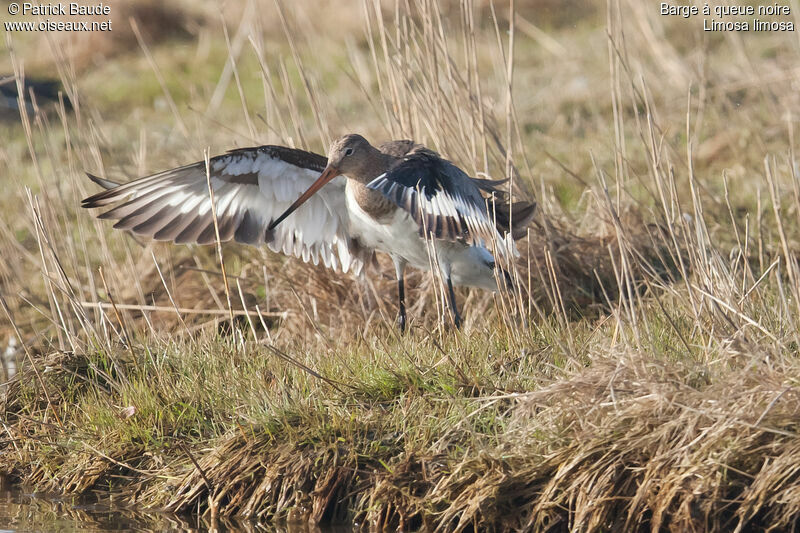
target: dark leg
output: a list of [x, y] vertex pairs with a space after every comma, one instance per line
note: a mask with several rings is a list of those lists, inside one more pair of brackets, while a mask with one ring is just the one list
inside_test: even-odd
[[511, 291], [514, 289], [512, 278], [507, 270], [502, 268], [500, 269], [504, 278], [505, 285], [505, 289]]
[[451, 279], [448, 275], [447, 280], [449, 298], [449, 302], [451, 310], [453, 314], [454, 319], [454, 323], [457, 329], [460, 329], [461, 323], [461, 318], [457, 307], [455, 295]]
[[404, 286], [404, 272], [405, 261], [395, 258], [394, 260], [398, 283], [399, 314], [398, 315], [397, 321], [401, 334], [405, 332], [406, 322], [405, 295]]
[[397, 321], [401, 334], [404, 333], [406, 325], [406, 316], [404, 288], [404, 280], [401, 276], [398, 280], [399, 313]]

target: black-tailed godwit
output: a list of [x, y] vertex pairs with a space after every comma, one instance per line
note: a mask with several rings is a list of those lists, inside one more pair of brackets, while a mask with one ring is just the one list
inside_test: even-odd
[[[452, 285], [476, 286], [491, 290], [498, 289], [494, 253], [516, 254], [513, 240], [524, 236], [535, 211], [535, 203], [518, 202], [510, 204], [498, 181], [474, 179], [431, 150], [407, 140], [390, 142], [374, 147], [360, 135], [349, 134], [333, 142], [327, 157], [297, 149], [271, 145], [233, 150], [208, 161], [220, 241], [232, 240], [257, 246], [266, 244], [270, 249], [343, 272], [359, 273], [376, 250], [389, 254], [394, 262], [398, 283], [399, 312], [398, 324], [402, 332], [406, 326], [403, 270], [407, 264], [425, 270], [438, 268], [447, 286], [449, 304], [457, 327], [461, 322]], [[82, 201], [83, 208], [113, 206], [98, 218], [118, 220], [114, 227], [165, 242], [211, 244], [216, 238], [204, 161], [144, 177], [122, 185], [90, 175], [95, 182], [107, 189]]]

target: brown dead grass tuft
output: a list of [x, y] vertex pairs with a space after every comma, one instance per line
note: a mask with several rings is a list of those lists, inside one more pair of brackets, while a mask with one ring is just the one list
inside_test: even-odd
[[[800, 482], [798, 459], [797, 391], [786, 383], [784, 374], [771, 368], [756, 346], [748, 355], [729, 354], [737, 370], [725, 373], [724, 380], [702, 365], [652, 360], [631, 353], [599, 361], [582, 374], [531, 394], [516, 414], [516, 430], [522, 438], [532, 425], [553, 423], [570, 429], [543, 450], [543, 469], [547, 474], [527, 482], [539, 500], [530, 507], [530, 524], [539, 529], [557, 517], [582, 530], [595, 530], [609, 527], [694, 530], [726, 530], [770, 526], [781, 530], [795, 523], [798, 509], [792, 498]], [[567, 516], [559, 511], [565, 507], [574, 510]]]

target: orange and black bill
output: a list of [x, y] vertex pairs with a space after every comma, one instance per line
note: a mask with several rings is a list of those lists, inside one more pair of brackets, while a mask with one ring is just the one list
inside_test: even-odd
[[304, 203], [320, 189], [326, 184], [341, 174], [335, 167], [327, 166], [321, 175], [299, 198], [276, 219], [268, 225], [268, 230], [272, 230], [282, 222], [286, 218]]

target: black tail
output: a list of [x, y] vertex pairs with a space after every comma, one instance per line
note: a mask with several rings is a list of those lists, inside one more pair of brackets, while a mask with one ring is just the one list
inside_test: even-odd
[[513, 239], [516, 240], [523, 238], [527, 233], [527, 228], [534, 217], [537, 205], [536, 202], [515, 202], [509, 206], [508, 202], [504, 201], [492, 201], [487, 199], [487, 205], [490, 217], [494, 220], [499, 231], [503, 234], [507, 234], [510, 228]]

